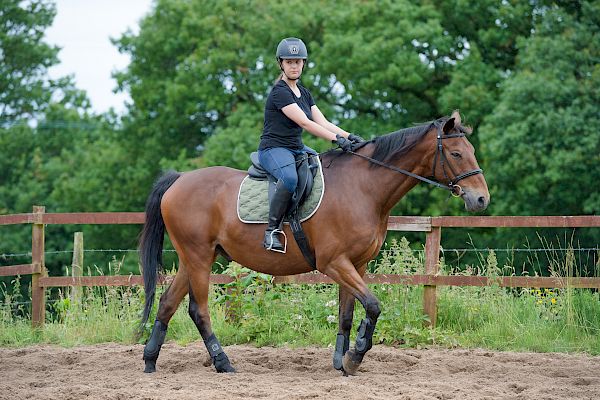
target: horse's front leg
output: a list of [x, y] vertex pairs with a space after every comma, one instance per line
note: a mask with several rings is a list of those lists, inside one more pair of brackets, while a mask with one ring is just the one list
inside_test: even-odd
[[155, 372], [156, 368], [156, 362], [165, 339], [169, 322], [183, 299], [188, 292], [188, 277], [182, 264], [180, 267], [173, 281], [169, 287], [163, 294], [160, 299], [159, 307], [156, 319], [149, 339], [144, 349], [143, 356], [145, 363], [145, 368], [144, 372], [149, 373]]
[[353, 316], [355, 304], [355, 297], [347, 290], [340, 286], [339, 291], [339, 328], [337, 336], [333, 358], [333, 365], [336, 370], [343, 370], [342, 360], [345, 353], [349, 350], [350, 338], [350, 331], [352, 327]]
[[342, 359], [342, 365], [343, 369], [347, 374], [354, 375], [358, 369], [367, 351], [371, 349], [372, 345], [372, 338], [378, 318], [380, 314], [380, 306], [379, 301], [368, 288], [363, 279], [364, 272], [362, 266], [358, 271], [354, 266], [347, 258], [340, 256], [333, 262], [331, 262], [321, 271], [329, 276], [335, 281], [340, 284], [340, 288], [346, 290], [361, 302], [366, 312], [366, 318], [362, 320], [359, 327], [354, 350], [348, 350], [344, 355]]

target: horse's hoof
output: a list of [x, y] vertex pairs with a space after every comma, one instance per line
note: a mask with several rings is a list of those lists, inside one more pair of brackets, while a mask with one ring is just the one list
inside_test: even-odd
[[146, 360], [145, 363], [145, 367], [144, 372], [147, 373], [154, 373], [156, 370], [156, 361], [148, 360]]
[[346, 374], [351, 375], [356, 375], [359, 365], [360, 367], [360, 362], [358, 363], [352, 360], [352, 355], [355, 353], [351, 350], [350, 350], [345, 353], [345, 354], [342, 361], [343, 370]]
[[341, 371], [343, 370], [343, 365], [342, 361], [343, 359], [343, 355], [340, 353], [335, 353], [333, 359], [333, 365], [334, 369]]
[[214, 357], [213, 358], [213, 363], [217, 372], [220, 373], [235, 373], [236, 371], [232, 366], [229, 359], [228, 358], [224, 352], [221, 352], [221, 353]]
[[237, 371], [229, 364], [225, 366], [218, 369], [217, 370], [218, 373], [236, 373]]

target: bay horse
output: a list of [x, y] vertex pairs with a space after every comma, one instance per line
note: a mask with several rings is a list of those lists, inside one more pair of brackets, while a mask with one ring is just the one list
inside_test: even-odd
[[[377, 255], [386, 237], [388, 220], [392, 207], [410, 190], [422, 180], [447, 189], [463, 200], [467, 211], [476, 212], [484, 210], [489, 203], [489, 190], [467, 136], [472, 130], [462, 125], [460, 115], [456, 110], [452, 115], [424, 124], [377, 137], [351, 153], [331, 151], [322, 156], [325, 191], [320, 207], [310, 219], [302, 224], [315, 256], [317, 270], [339, 283], [339, 327], [333, 358], [334, 368], [345, 374], [355, 374], [365, 354], [372, 346], [372, 338], [380, 311], [380, 304], [363, 280], [368, 262]], [[203, 339], [217, 372], [236, 372], [211, 328], [208, 304], [209, 280], [214, 259], [220, 254], [256, 271], [277, 276], [306, 273], [312, 270], [296, 243], [291, 239], [285, 254], [269, 251], [263, 248], [262, 241], [265, 224], [247, 224], [240, 222], [236, 210], [238, 189], [247, 172], [226, 167], [216, 166], [182, 173], [168, 172], [156, 182], [146, 204], [146, 220], [140, 238], [140, 254], [145, 290], [145, 303], [141, 326], [147, 322], [154, 300], [158, 271], [162, 263], [162, 250], [165, 228], [179, 257], [180, 265], [173, 281], [161, 297], [155, 322], [149, 339], [144, 349], [145, 372], [154, 372], [158, 356], [166, 335], [168, 323], [185, 296], [189, 292], [189, 314]], [[366, 316], [359, 325], [354, 349], [349, 349], [355, 299], [365, 308]], [[290, 238], [289, 225], [283, 229]]]

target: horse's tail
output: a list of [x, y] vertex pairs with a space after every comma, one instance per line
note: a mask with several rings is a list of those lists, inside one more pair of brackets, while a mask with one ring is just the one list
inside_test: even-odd
[[148, 320], [153, 305], [157, 281], [158, 270], [162, 267], [162, 255], [165, 227], [160, 208], [163, 195], [182, 174], [174, 171], [168, 171], [156, 181], [146, 203], [145, 213], [146, 219], [140, 236], [139, 247], [145, 291], [145, 302], [140, 329], [141, 331]]

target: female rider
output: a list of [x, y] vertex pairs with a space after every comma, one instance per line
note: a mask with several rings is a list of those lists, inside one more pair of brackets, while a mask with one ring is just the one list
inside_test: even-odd
[[290, 200], [296, 188], [298, 180], [295, 161], [295, 155], [310, 153], [317, 154], [312, 150], [303, 144], [301, 134], [303, 130], [338, 144], [344, 151], [351, 150], [353, 144], [363, 141], [356, 135], [350, 134], [327, 120], [316, 105], [310, 92], [298, 82], [307, 61], [307, 48], [300, 38], [285, 38], [278, 44], [276, 58], [282, 72], [267, 98], [264, 114], [264, 126], [258, 150], [260, 164], [272, 175], [278, 179], [275, 191], [270, 200], [269, 218], [263, 244], [266, 249], [283, 252], [284, 248], [277, 235], [282, 232], [280, 227]]

